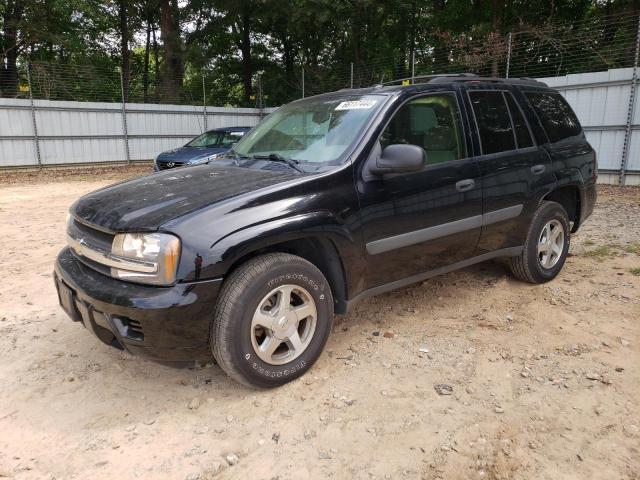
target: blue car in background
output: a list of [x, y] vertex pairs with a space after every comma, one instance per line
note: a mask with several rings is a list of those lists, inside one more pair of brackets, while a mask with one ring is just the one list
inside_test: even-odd
[[182, 166], [203, 164], [221, 156], [231, 148], [247, 132], [252, 128], [250, 127], [225, 127], [207, 131], [189, 142], [185, 146], [164, 152], [160, 153], [157, 157], [154, 164], [154, 171], [158, 171]]

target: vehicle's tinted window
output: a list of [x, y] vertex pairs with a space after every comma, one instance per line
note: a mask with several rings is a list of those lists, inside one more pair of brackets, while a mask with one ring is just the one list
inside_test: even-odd
[[526, 96], [535, 110], [551, 142], [555, 142], [573, 136], [578, 135], [581, 131], [581, 127], [577, 118], [571, 108], [560, 94], [552, 92], [525, 92]]
[[454, 94], [435, 94], [425, 96], [405, 103], [396, 113], [382, 134], [380, 140], [382, 148], [392, 144], [411, 144], [423, 147], [427, 154], [427, 163], [432, 164], [465, 158], [465, 153], [459, 109]]
[[511, 114], [511, 118], [514, 126], [518, 148], [525, 148], [533, 146], [533, 141], [529, 129], [522, 113], [511, 93], [505, 92], [504, 94]]
[[226, 148], [230, 147], [237, 142], [244, 135], [245, 131], [209, 131], [197, 137], [188, 143], [186, 146], [193, 147], [205, 147], [212, 148], [219, 147]]
[[514, 134], [509, 114], [502, 92], [498, 91], [469, 92], [479, 132], [483, 154], [491, 154], [516, 149]]

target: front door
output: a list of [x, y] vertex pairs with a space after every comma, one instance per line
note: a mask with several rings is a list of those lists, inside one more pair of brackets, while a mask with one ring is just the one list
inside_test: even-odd
[[398, 108], [384, 129], [371, 155], [381, 155], [386, 146], [394, 144], [414, 144], [426, 150], [427, 161], [420, 172], [357, 179], [368, 271], [366, 288], [373, 288], [460, 261], [473, 256], [480, 234], [482, 222], [482, 201], [479, 165], [467, 152], [465, 131], [468, 127], [461, 114], [457, 97], [454, 92], [442, 92], [412, 98]]

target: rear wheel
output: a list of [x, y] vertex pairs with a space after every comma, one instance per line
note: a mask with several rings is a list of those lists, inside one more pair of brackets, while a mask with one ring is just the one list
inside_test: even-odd
[[540, 205], [533, 218], [522, 253], [518, 256], [511, 258], [510, 263], [511, 269], [514, 275], [521, 280], [533, 283], [542, 283], [555, 278], [562, 268], [566, 259], [570, 242], [570, 228], [569, 219], [566, 211], [559, 203], [546, 201]]
[[281, 385], [298, 377], [311, 367], [320, 355], [330, 333], [333, 317], [333, 301], [330, 288], [322, 273], [312, 264], [300, 257], [281, 253], [258, 256], [237, 268], [224, 283], [216, 307], [211, 334], [211, 342], [215, 359], [224, 371], [237, 381], [249, 386], [272, 387]]

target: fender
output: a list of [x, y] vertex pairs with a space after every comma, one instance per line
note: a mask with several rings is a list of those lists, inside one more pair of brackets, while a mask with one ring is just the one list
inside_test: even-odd
[[564, 187], [576, 187], [580, 193], [580, 199], [583, 200], [584, 190], [584, 182], [582, 174], [578, 168], [565, 168], [556, 172], [556, 181], [552, 188], [548, 189], [538, 200], [538, 205], [551, 193], [554, 191]]
[[555, 188], [559, 188], [567, 186], [576, 186], [582, 191], [585, 184], [584, 178], [579, 168], [575, 167], [567, 167], [560, 170], [556, 171], [556, 176], [557, 180]]
[[585, 205], [588, 209], [590, 203], [587, 197], [587, 189], [585, 186], [584, 178], [580, 169], [573, 167], [562, 169], [562, 175], [560, 175], [553, 191], [544, 196], [543, 200], [547, 198], [551, 195], [554, 195], [554, 191], [568, 187], [576, 188], [578, 191], [578, 198], [575, 207], [576, 209], [571, 232], [575, 234], [585, 217], [586, 212]]
[[343, 271], [344, 281], [348, 292], [352, 292], [364, 277], [364, 264], [359, 235], [355, 235], [346, 223], [338, 218], [330, 211], [316, 211], [255, 224], [229, 234], [217, 240], [211, 245], [201, 261], [202, 266], [200, 272], [193, 271], [187, 276], [186, 281], [197, 281], [223, 277], [242, 259], [262, 250], [269, 250], [276, 245], [303, 239], [329, 241], [335, 249], [336, 260]]

